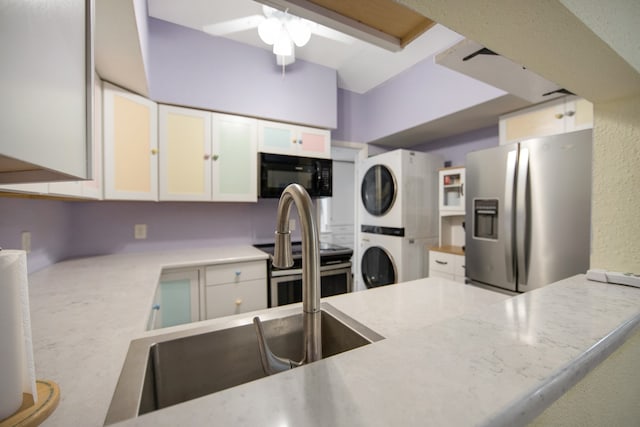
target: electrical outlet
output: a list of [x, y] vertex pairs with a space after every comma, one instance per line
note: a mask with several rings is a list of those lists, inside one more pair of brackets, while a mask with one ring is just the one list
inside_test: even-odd
[[22, 250], [23, 250], [27, 253], [31, 253], [31, 233], [28, 231], [23, 231], [21, 235], [22, 241]]
[[296, 220], [294, 219], [290, 219], [289, 222], [289, 230], [291, 231], [295, 231], [296, 229]]
[[147, 225], [145, 224], [136, 224], [134, 227], [134, 235], [135, 239], [146, 239], [147, 237]]

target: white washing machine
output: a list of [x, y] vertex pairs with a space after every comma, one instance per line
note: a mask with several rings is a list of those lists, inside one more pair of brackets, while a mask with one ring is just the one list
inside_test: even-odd
[[437, 244], [437, 238], [425, 238], [417, 239], [405, 237], [399, 237], [381, 234], [360, 233], [360, 252], [359, 269], [362, 280], [358, 282], [360, 290], [402, 282], [413, 280], [426, 277], [428, 273], [428, 252], [425, 248], [429, 245]]
[[360, 200], [358, 207], [361, 231], [369, 233], [382, 233], [395, 236], [417, 238], [438, 236], [438, 169], [443, 166], [442, 158], [436, 155], [399, 149], [373, 156], [363, 161], [360, 167]]

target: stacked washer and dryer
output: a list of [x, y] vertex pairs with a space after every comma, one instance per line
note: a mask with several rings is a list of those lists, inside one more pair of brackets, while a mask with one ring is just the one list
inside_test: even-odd
[[428, 270], [428, 246], [438, 244], [438, 169], [443, 166], [442, 158], [436, 155], [399, 149], [373, 156], [363, 161], [360, 168], [360, 181], [361, 185], [359, 209], [360, 231], [360, 274], [363, 282], [359, 285], [360, 289], [381, 286], [426, 277]]

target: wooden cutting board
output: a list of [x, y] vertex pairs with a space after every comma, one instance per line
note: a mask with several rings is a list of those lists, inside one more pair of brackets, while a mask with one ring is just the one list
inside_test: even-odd
[[36, 380], [38, 398], [37, 402], [33, 403], [33, 396], [30, 394], [23, 394], [23, 401], [22, 405], [16, 413], [5, 419], [0, 421], [0, 427], [30, 427], [39, 425], [52, 414], [59, 402], [60, 396], [59, 386], [55, 382], [47, 380]]

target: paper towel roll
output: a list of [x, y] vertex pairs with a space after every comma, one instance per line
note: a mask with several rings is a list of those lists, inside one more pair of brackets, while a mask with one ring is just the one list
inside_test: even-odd
[[28, 393], [33, 395], [35, 402], [37, 399], [31, 332], [28, 291], [28, 281], [26, 261], [26, 255], [25, 251], [9, 250], [0, 250], [0, 361], [0, 419], [4, 419], [18, 410], [22, 403], [22, 393]]

